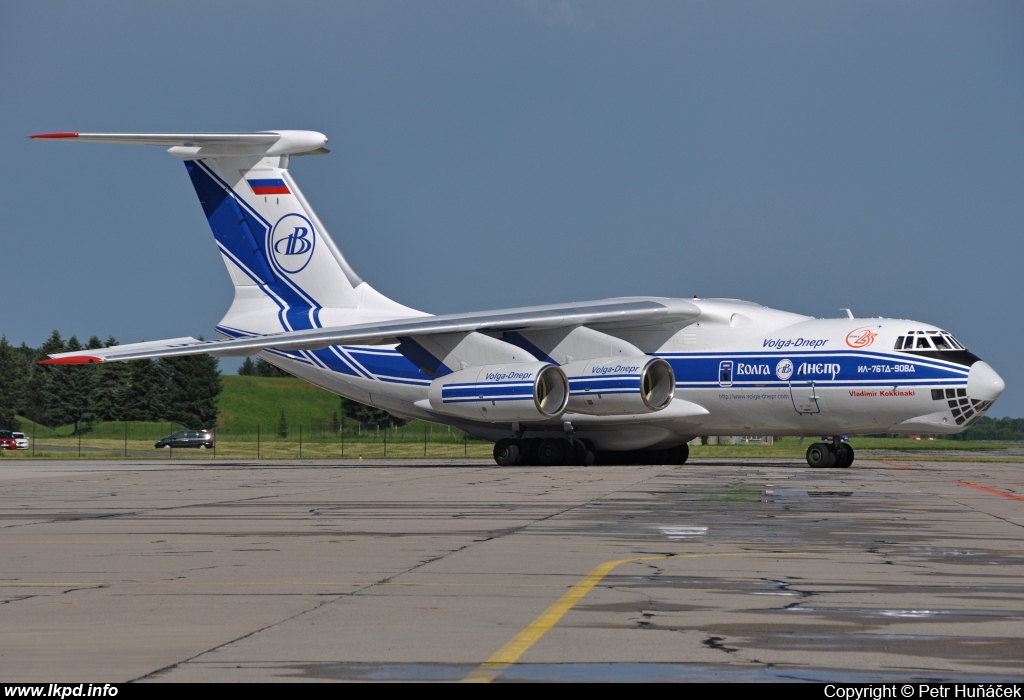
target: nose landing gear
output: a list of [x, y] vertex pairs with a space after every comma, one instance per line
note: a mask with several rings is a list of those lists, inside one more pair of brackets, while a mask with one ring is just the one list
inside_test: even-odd
[[842, 441], [840, 437], [836, 435], [831, 443], [820, 442], [810, 445], [806, 452], [806, 458], [809, 465], [814, 468], [849, 468], [856, 457], [853, 448], [847, 443]]
[[833, 466], [836, 468], [849, 468], [854, 462], [855, 456], [853, 448], [847, 443], [842, 443], [838, 446], [835, 464]]

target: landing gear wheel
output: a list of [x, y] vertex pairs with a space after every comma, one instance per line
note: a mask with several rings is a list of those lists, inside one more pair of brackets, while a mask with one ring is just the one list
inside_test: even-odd
[[855, 457], [853, 448], [848, 444], [843, 443], [839, 448], [833, 468], [849, 468], [852, 464]]
[[806, 458], [809, 465], [813, 468], [828, 468], [832, 466], [836, 458], [829, 445], [825, 443], [814, 443], [808, 447], [806, 454]]
[[538, 464], [538, 450], [541, 440], [537, 438], [525, 438], [520, 441], [520, 455], [517, 464], [521, 466], [534, 466]]
[[519, 456], [519, 447], [512, 439], [502, 439], [495, 443], [493, 454], [495, 461], [498, 466], [514, 466], [518, 460]]
[[685, 464], [689, 456], [689, 447], [686, 443], [679, 446], [671, 448], [667, 451], [668, 455], [666, 462], [669, 464], [680, 465]]
[[554, 438], [543, 439], [538, 448], [538, 462], [544, 466], [556, 466], [564, 464], [565, 460], [565, 450], [563, 444], [563, 440]]
[[582, 464], [584, 466], [590, 466], [596, 463], [597, 456], [596, 449], [591, 441], [585, 439], [578, 442], [584, 446], [585, 454]]
[[585, 466], [587, 450], [584, 444], [579, 440], [574, 440], [570, 443], [571, 447], [571, 451], [567, 453], [568, 457], [567, 461], [573, 466]]

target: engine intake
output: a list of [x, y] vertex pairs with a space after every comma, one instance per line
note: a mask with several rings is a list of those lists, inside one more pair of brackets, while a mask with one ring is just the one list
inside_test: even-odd
[[675, 389], [675, 378], [673, 369], [666, 360], [649, 356], [636, 356], [623, 358], [602, 358], [568, 364], [563, 367], [569, 379], [570, 392], [568, 410], [579, 413], [595, 415], [643, 414], [662, 410], [672, 402]]
[[515, 363], [468, 368], [434, 380], [428, 390], [428, 400], [433, 410], [451, 415], [490, 422], [523, 421], [542, 420], [557, 417], [565, 411], [569, 395], [569, 385], [565, 373], [558, 366], [543, 362]]

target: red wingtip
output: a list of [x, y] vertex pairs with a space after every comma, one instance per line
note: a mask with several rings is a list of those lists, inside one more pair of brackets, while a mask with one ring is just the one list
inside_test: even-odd
[[33, 135], [29, 136], [30, 139], [57, 139], [76, 138], [79, 136], [78, 132], [56, 132], [54, 133], [49, 133]]
[[85, 364], [91, 364], [104, 362], [101, 358], [92, 356], [72, 356], [70, 357], [56, 358], [38, 361], [37, 364], [44, 365], [62, 365]]

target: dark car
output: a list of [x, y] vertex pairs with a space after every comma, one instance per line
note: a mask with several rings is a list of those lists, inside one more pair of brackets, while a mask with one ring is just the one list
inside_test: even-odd
[[0, 449], [7, 450], [13, 450], [17, 449], [17, 443], [12, 431], [6, 430], [0, 430]]
[[155, 444], [156, 448], [186, 448], [209, 449], [214, 447], [214, 435], [208, 430], [181, 430], [159, 440]]

